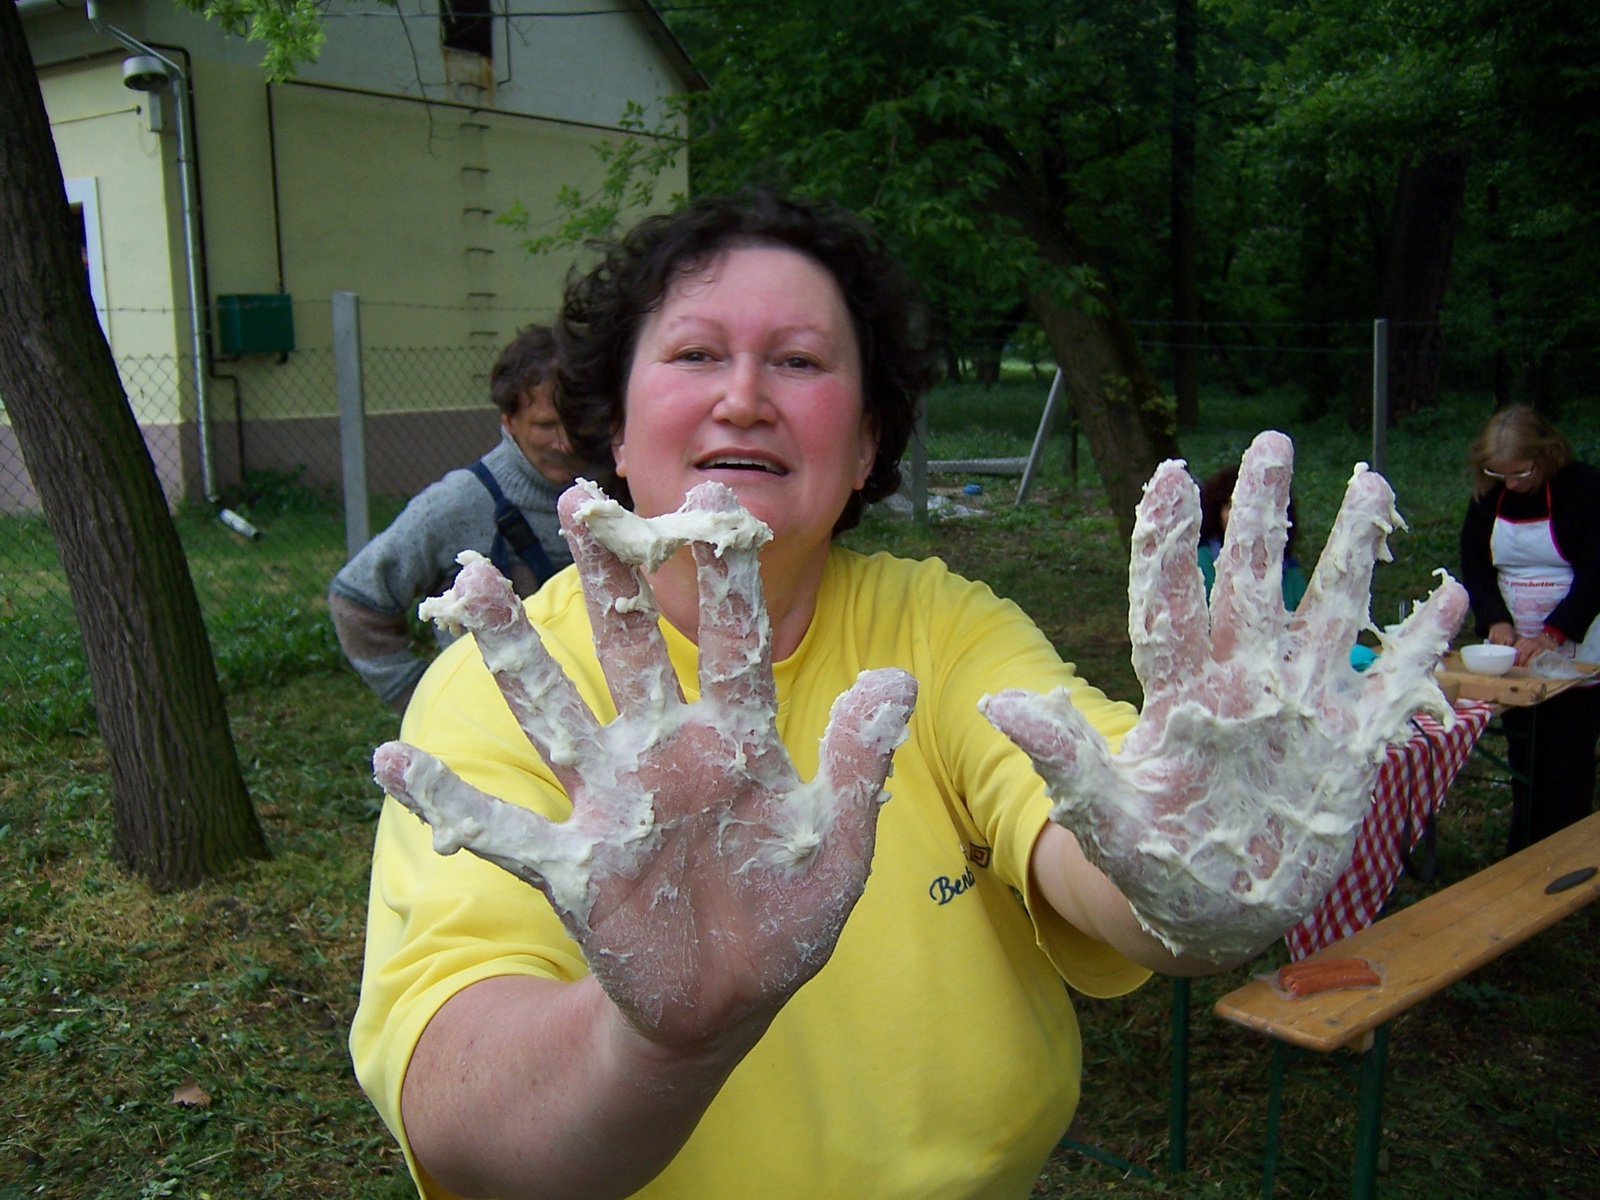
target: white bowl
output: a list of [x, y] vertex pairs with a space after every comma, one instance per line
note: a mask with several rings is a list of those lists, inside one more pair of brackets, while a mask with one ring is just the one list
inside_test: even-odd
[[1462, 647], [1461, 654], [1463, 662], [1468, 671], [1479, 675], [1492, 676], [1502, 675], [1514, 665], [1516, 654], [1515, 647], [1489, 644], [1488, 643]]

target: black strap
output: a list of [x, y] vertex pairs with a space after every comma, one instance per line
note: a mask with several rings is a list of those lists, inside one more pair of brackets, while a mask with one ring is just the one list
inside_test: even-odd
[[510, 560], [507, 549], [515, 553], [533, 575], [537, 587], [541, 585], [555, 573], [555, 568], [521, 511], [506, 498], [487, 466], [481, 459], [468, 467], [488, 492], [494, 503], [494, 520], [497, 532], [490, 556], [492, 564], [504, 575], [510, 576]]

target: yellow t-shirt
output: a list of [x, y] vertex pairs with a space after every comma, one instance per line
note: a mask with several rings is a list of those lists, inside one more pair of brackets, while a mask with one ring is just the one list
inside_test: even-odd
[[[1123, 994], [1149, 974], [1068, 925], [1028, 890], [1028, 859], [1050, 807], [1030, 761], [977, 712], [979, 697], [1009, 686], [1045, 691], [1063, 684], [1100, 732], [1117, 740], [1137, 714], [1079, 681], [1020, 609], [932, 561], [918, 562], [832, 550], [810, 629], [794, 655], [776, 665], [779, 732], [802, 778], [812, 778], [831, 703], [864, 669], [897, 666], [916, 677], [920, 690], [908, 740], [896, 752], [870, 878], [828, 964], [794, 996], [718, 1094], [684, 1148], [640, 1196], [692, 1200], [864, 1197], [872, 1200], [1025, 1197], [1076, 1107], [1081, 1066], [1079, 1032], [1062, 978], [1091, 997]], [[541, 893], [472, 855], [437, 856], [425, 825], [390, 799], [378, 824], [362, 995], [350, 1042], [357, 1075], [416, 1169], [399, 1118], [401, 1086], [410, 1055], [428, 1021], [452, 994], [485, 977], [524, 973], [571, 981], [585, 973], [584, 960]], [[486, 791], [561, 819], [571, 806], [505, 707], [473, 647], [465, 638], [441, 657], [421, 683], [406, 716], [404, 736]], [[526, 602], [546, 644], [603, 722], [616, 715], [596, 658], [576, 572], [569, 567]], [[697, 697], [695, 646], [663, 621], [669, 651], [688, 700]]]

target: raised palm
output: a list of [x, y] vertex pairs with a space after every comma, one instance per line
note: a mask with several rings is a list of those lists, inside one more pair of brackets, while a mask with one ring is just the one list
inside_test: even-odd
[[[757, 554], [769, 535], [719, 483], [694, 488], [680, 512], [645, 522], [580, 481], [560, 502], [562, 520], [582, 580], [598, 654], [619, 715], [603, 727], [544, 647], [506, 581], [480, 556], [467, 554], [451, 592], [424, 606], [424, 614], [471, 631], [514, 716], [572, 799], [572, 817], [560, 823], [472, 788], [426, 752], [394, 741], [378, 749], [374, 767], [384, 789], [433, 826], [436, 850], [468, 849], [545, 891], [609, 996], [644, 1033], [664, 1043], [692, 1045], [753, 1014], [774, 1011], [826, 961], [868, 877], [884, 779], [915, 702], [916, 684], [901, 670], [867, 671], [836, 701], [823, 742], [817, 779], [801, 783], [773, 726], [776, 704]], [[685, 543], [691, 543], [699, 578], [700, 699], [685, 704], [659, 629], [645, 574]]]
[[1431, 672], [1466, 611], [1465, 589], [1448, 577], [1404, 623], [1383, 634], [1383, 655], [1363, 677], [1346, 659], [1358, 632], [1370, 626], [1368, 599], [1374, 560], [1387, 554], [1385, 538], [1400, 523], [1391, 489], [1381, 477], [1358, 467], [1304, 600], [1293, 615], [1285, 611], [1280, 592], [1293, 447], [1283, 434], [1263, 433], [1244, 456], [1209, 610], [1195, 556], [1200, 512], [1197, 488], [1179, 461], [1163, 464], [1147, 486], [1134, 530], [1129, 589], [1133, 663], [1147, 697], [1143, 713], [1115, 756], [1061, 690], [1044, 697], [1015, 690], [984, 698], [987, 717], [1031, 756], [1054, 801], [1052, 818], [1075, 834], [1086, 855], [1118, 885], [1143, 925], [1170, 949], [1223, 961], [1258, 951], [1311, 911], [1346, 867], [1387, 745], [1418, 708], [1450, 716]]

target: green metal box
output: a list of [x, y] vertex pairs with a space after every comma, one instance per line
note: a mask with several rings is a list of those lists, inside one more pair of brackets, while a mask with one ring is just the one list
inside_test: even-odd
[[295, 349], [291, 295], [285, 294], [232, 294], [216, 296], [217, 326], [221, 355], [228, 356], [254, 354], [286, 354]]

